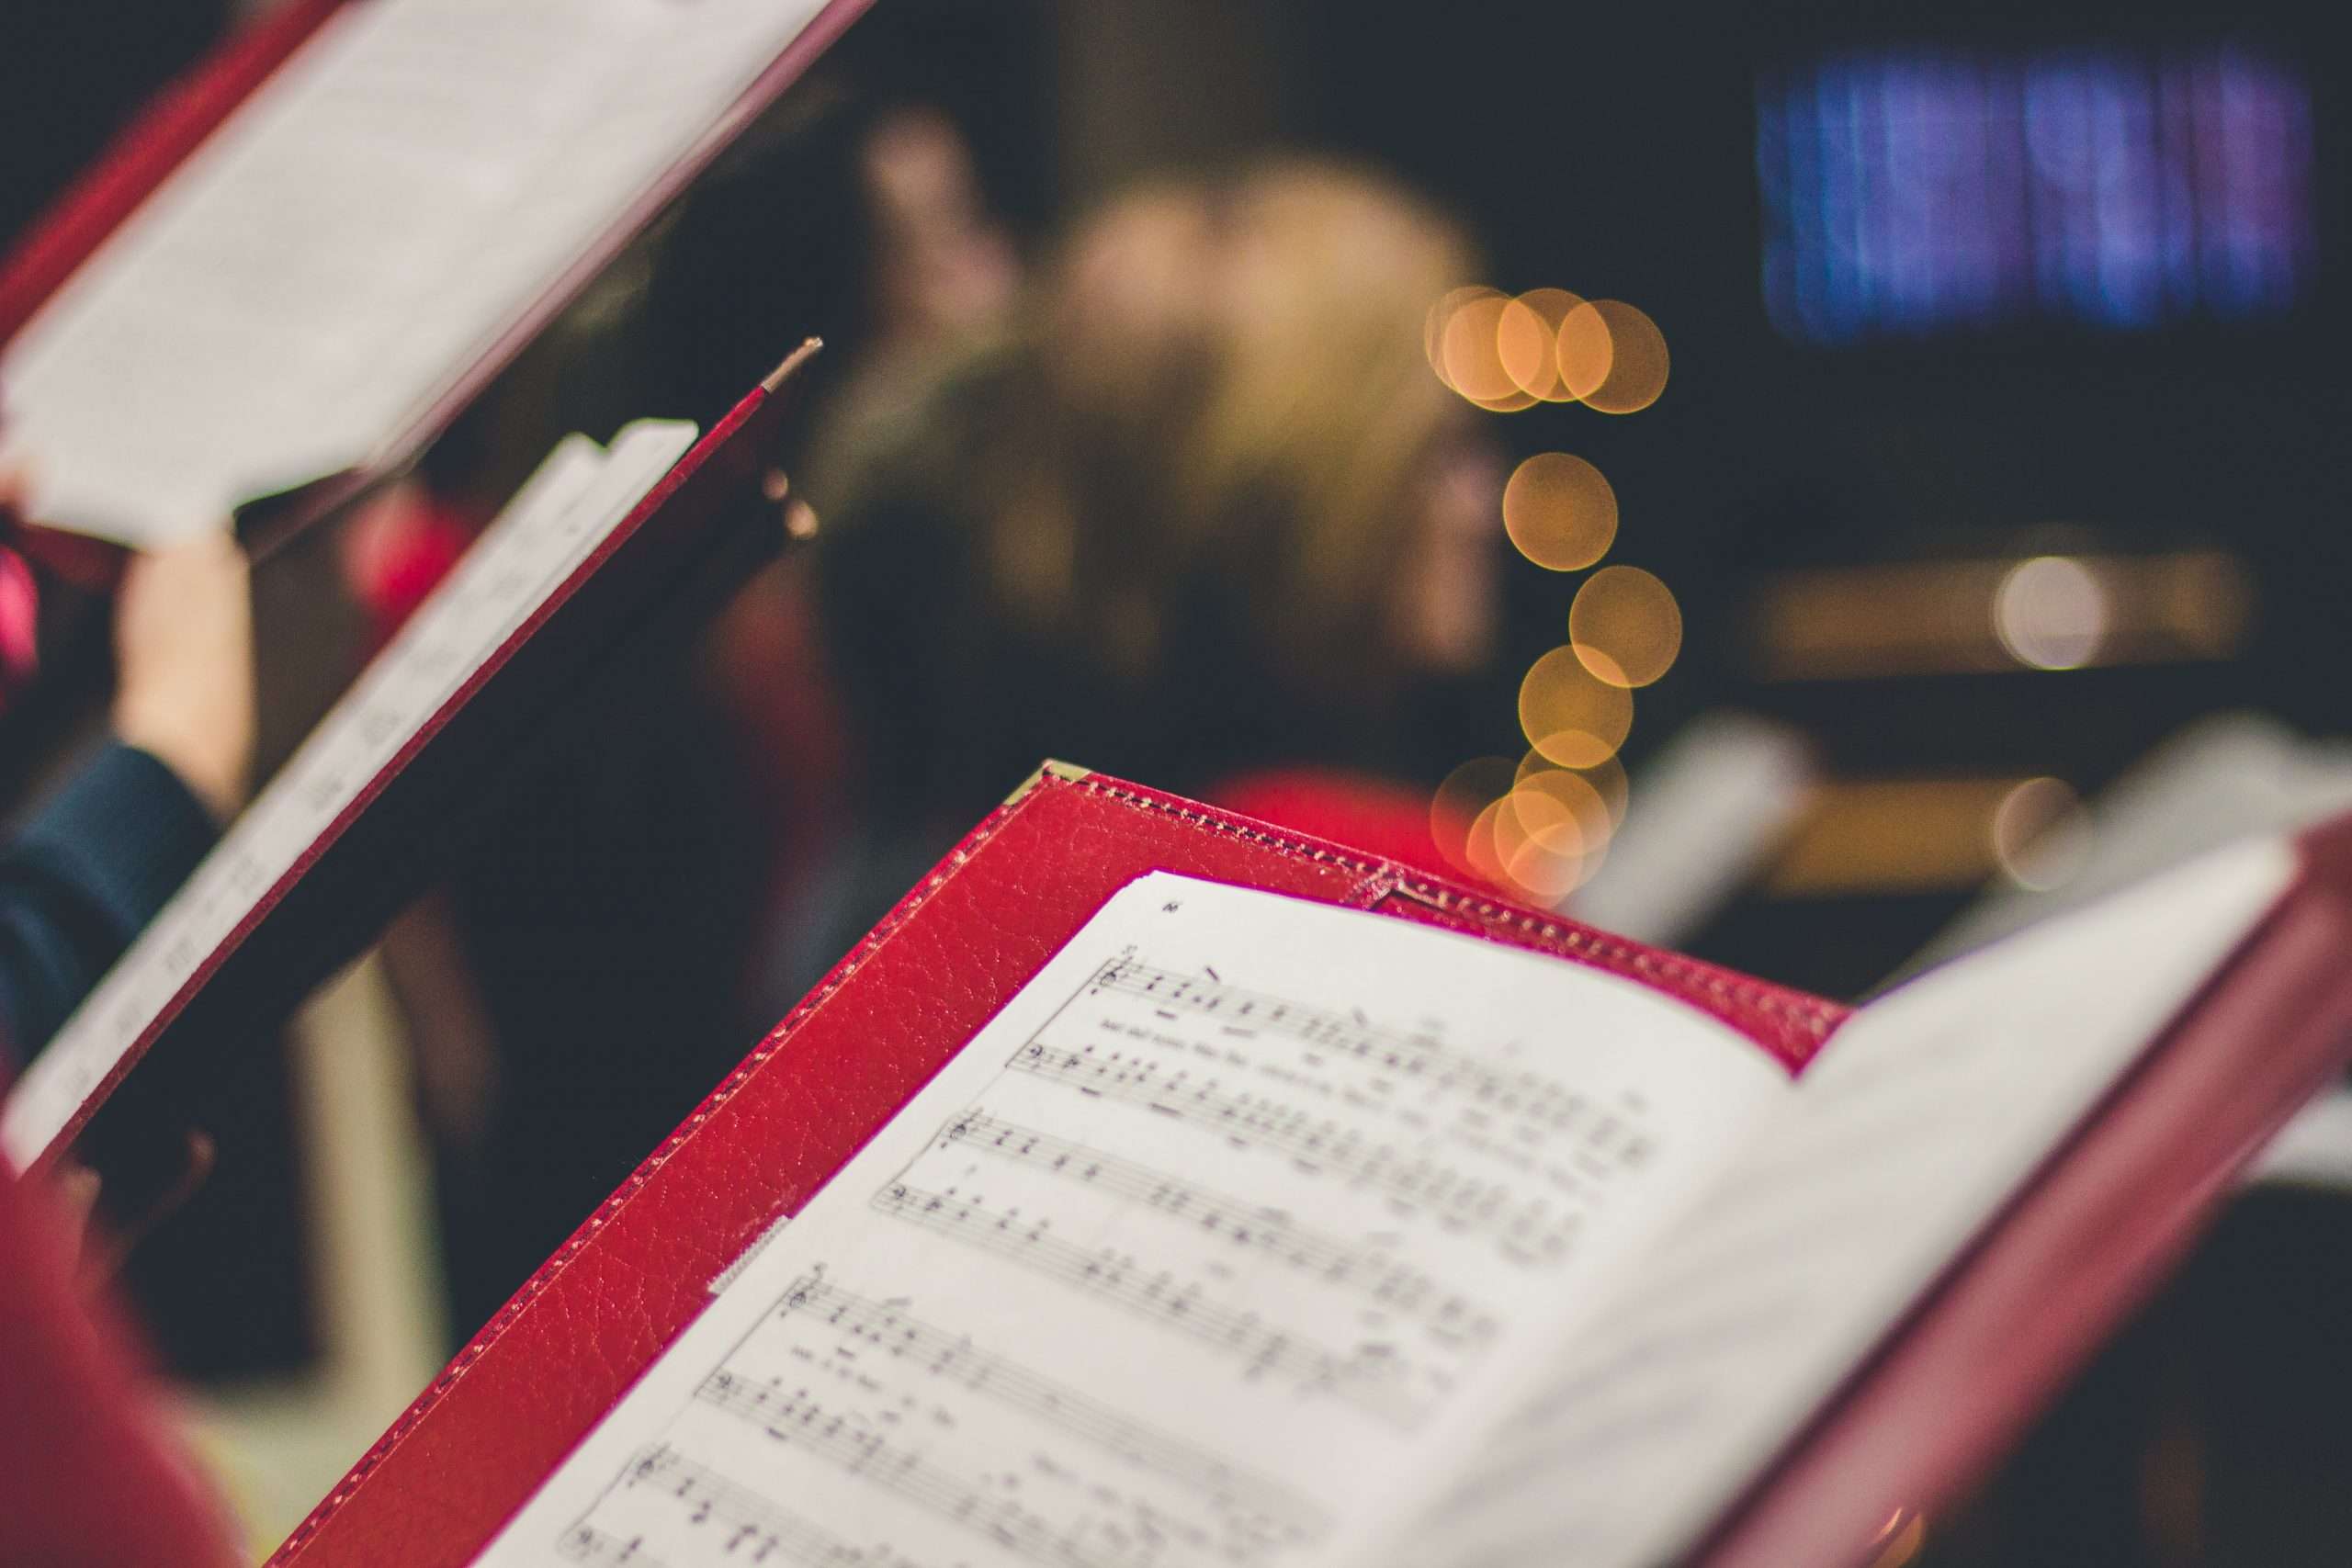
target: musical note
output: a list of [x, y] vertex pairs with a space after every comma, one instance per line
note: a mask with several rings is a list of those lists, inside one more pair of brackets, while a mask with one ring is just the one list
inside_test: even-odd
[[[854, 1547], [753, 1491], [681, 1454], [667, 1444], [656, 1444], [640, 1454], [620, 1480], [620, 1489], [651, 1488], [673, 1498], [689, 1510], [688, 1520], [695, 1529], [716, 1523], [730, 1531], [724, 1551], [746, 1562], [792, 1562], [808, 1568], [922, 1568], [888, 1547]], [[565, 1535], [558, 1550], [574, 1561], [616, 1568], [664, 1568], [635, 1540], [625, 1542], [585, 1519]]]
[[1531, 1260], [1555, 1259], [1566, 1255], [1582, 1218], [1575, 1210], [1555, 1210], [1545, 1197], [1525, 1198], [1504, 1181], [1480, 1179], [1423, 1156], [1408, 1157], [1390, 1144], [1367, 1141], [1360, 1127], [1254, 1094], [1226, 1092], [1214, 1078], [1186, 1083], [1139, 1055], [1055, 1047], [1033, 1039], [1017, 1052], [1009, 1066], [1025, 1074], [1063, 1083], [1090, 1094], [1143, 1104], [1161, 1113], [1195, 1122], [1236, 1143], [1280, 1149], [1300, 1162], [1384, 1189], [1408, 1204], [1434, 1210], [1449, 1224], [1489, 1234], [1515, 1256]]
[[1007, 1498], [990, 1496], [913, 1452], [902, 1450], [842, 1415], [828, 1410], [805, 1393], [761, 1384], [723, 1369], [713, 1373], [696, 1391], [697, 1399], [758, 1426], [767, 1436], [805, 1449], [1030, 1560], [1068, 1568], [1127, 1568], [1105, 1554], [1091, 1551], [1070, 1534], [1057, 1531], [1046, 1517]]
[[803, 1275], [786, 1293], [777, 1314], [810, 1316], [992, 1398], [1031, 1412], [1106, 1450], [1204, 1493], [1216, 1501], [1262, 1517], [1269, 1530], [1288, 1541], [1310, 1541], [1328, 1529], [1328, 1520], [1295, 1495], [1210, 1451], [1187, 1444], [1005, 1357], [990, 1353], [898, 1307], [878, 1303], [812, 1275]]
[[1482, 1342], [1496, 1331], [1493, 1318], [1419, 1269], [1373, 1249], [1356, 1247], [1289, 1218], [1132, 1161], [975, 1111], [959, 1116], [944, 1128], [934, 1146], [977, 1149], [1113, 1193], [1303, 1269], [1326, 1281], [1356, 1289], [1383, 1308], [1414, 1317], [1449, 1337]]
[[1314, 1048], [1368, 1062], [1438, 1091], [1464, 1093], [1475, 1102], [1565, 1133], [1602, 1113], [1589, 1100], [1555, 1077], [1532, 1071], [1516, 1072], [1418, 1033], [1367, 1022], [1361, 1011], [1340, 1013], [1224, 983], [1172, 973], [1125, 954], [1103, 964], [1089, 981], [1089, 989], [1142, 997], [1159, 1009], [1189, 1010], [1241, 1029], [1283, 1032]]
[[1252, 1376], [1276, 1371], [1309, 1389], [1329, 1391], [1385, 1421], [1409, 1429], [1425, 1415], [1428, 1402], [1398, 1385], [1407, 1361], [1381, 1347], [1352, 1356], [1317, 1347], [1249, 1313], [1206, 1300], [1196, 1285], [1176, 1283], [1167, 1273], [1150, 1271], [1132, 1259], [1107, 1253], [1092, 1253], [1052, 1235], [1046, 1224], [994, 1213], [976, 1200], [945, 1196], [895, 1180], [873, 1196], [871, 1207], [990, 1251], [1230, 1352], [1244, 1363]]
[[645, 1552], [639, 1540], [625, 1540], [585, 1522], [566, 1534], [557, 1548], [560, 1554], [572, 1561], [597, 1568], [667, 1568], [662, 1561]]

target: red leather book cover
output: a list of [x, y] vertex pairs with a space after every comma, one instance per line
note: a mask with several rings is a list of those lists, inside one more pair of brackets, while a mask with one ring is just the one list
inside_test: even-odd
[[779, 1217], [797, 1211], [1120, 886], [1150, 871], [1169, 870], [1447, 927], [1621, 974], [1697, 1005], [1746, 1033], [1793, 1072], [1844, 1018], [1844, 1009], [1507, 904], [1444, 879], [1100, 775], [1049, 770], [971, 834], [747, 1058], [523, 1288], [280, 1548], [274, 1563], [461, 1563], [478, 1551], [573, 1445], [707, 1303], [707, 1285]]

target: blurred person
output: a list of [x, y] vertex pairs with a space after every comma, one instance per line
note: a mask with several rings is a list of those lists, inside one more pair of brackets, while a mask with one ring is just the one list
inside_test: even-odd
[[1041, 758], [1050, 755], [1204, 797], [1435, 867], [1424, 791], [1398, 786], [1419, 695], [1488, 659], [1498, 622], [1500, 457], [1425, 364], [1421, 335], [1429, 306], [1474, 270], [1469, 243], [1447, 218], [1377, 175], [1298, 159], [1220, 179], [1168, 180], [1136, 191], [1080, 227], [1033, 297], [1017, 340], [955, 364], [870, 448], [820, 539], [823, 615], [833, 660], [854, 708], [866, 817], [835, 851], [830, 907], [812, 910], [778, 964], [775, 1000], [808, 983]]
[[109, 738], [73, 773], [0, 852], [0, 1082], [34, 1055], [198, 864], [246, 797], [255, 730], [250, 606], [244, 558], [224, 529], [132, 560], [115, 606], [117, 682]]
[[[823, 517], [839, 497], [847, 470], [922, 391], [940, 358], [1001, 339], [1023, 282], [1023, 256], [959, 122], [935, 102], [856, 85], [853, 77], [805, 96], [694, 194], [657, 254], [647, 304], [651, 381], [660, 409], [715, 421], [801, 336], [821, 336], [826, 346], [808, 370], [801, 430], [785, 460], [796, 494]], [[842, 722], [810, 608], [806, 562], [794, 554], [763, 570], [727, 609], [711, 640], [714, 690], [741, 748], [734, 759], [759, 809], [759, 841], [745, 845], [768, 869], [771, 904], [790, 904], [815, 845], [841, 817], [848, 786], [840, 736]], [[765, 1028], [756, 1008], [744, 1027]]]
[[[113, 604], [116, 678], [108, 736], [73, 769], [0, 851], [0, 1094], [40, 1051], [198, 866], [249, 795], [258, 728], [249, 572], [243, 553], [226, 527], [131, 558]], [[205, 1134], [189, 1130], [150, 1174], [163, 1185], [131, 1193], [129, 1211], [118, 1214], [125, 1241], [182, 1203], [211, 1168], [211, 1143]], [[0, 475], [0, 517], [16, 514], [17, 489], [11, 476]], [[68, 1172], [85, 1211], [96, 1195], [96, 1178], [77, 1169]]]
[[1018, 245], [995, 209], [961, 127], [943, 109], [925, 99], [891, 96], [838, 80], [822, 83], [786, 104], [692, 192], [652, 254], [645, 312], [650, 395], [658, 410], [713, 423], [804, 336], [823, 337], [828, 351], [809, 369], [818, 418], [858, 385], [944, 345], [989, 332], [1012, 304], [1022, 277]]
[[[199, 862], [248, 792], [255, 727], [249, 592], [244, 559], [226, 530], [133, 559], [115, 606], [117, 679], [109, 739], [68, 776], [0, 855], [0, 1087], [41, 1046]], [[220, 1495], [169, 1429], [135, 1337], [99, 1291], [85, 1219], [96, 1193], [95, 1178], [69, 1168], [50, 1183], [25, 1180], [0, 1163], [0, 1562], [223, 1568], [245, 1558]], [[16, 487], [0, 479], [0, 511], [13, 511]]]

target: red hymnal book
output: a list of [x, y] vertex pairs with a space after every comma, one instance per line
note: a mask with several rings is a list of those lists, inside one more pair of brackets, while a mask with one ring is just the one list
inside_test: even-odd
[[364, 948], [446, 863], [531, 760], [578, 733], [573, 722], [645, 671], [776, 550], [785, 536], [785, 478], [773, 465], [814, 342], [805, 345], [701, 438], [686, 421], [638, 421], [605, 446], [575, 434], [554, 451], [277, 773], [0, 1102], [0, 1156], [24, 1171], [47, 1167], [75, 1140], [119, 1193], [139, 1193], [144, 1158], [175, 1159], [181, 1145], [169, 1120], [221, 1053], [262, 1041], [317, 986]]
[[30, 491], [18, 542], [67, 572], [101, 578], [130, 547], [164, 543], [267, 497], [266, 536], [283, 537], [406, 465], [560, 310], [871, 2], [863, 0], [298, 0], [232, 42], [157, 102], [0, 265], [0, 448], [24, 470]]
[[1417, 871], [1106, 777], [1051, 766], [978, 829], [776, 1028], [481, 1332], [278, 1551], [277, 1563], [798, 1563], [812, 1568], [1126, 1568], [1133, 1564], [1829, 1564], [1867, 1561], [1890, 1527], [1950, 1505], [2174, 1260], [2245, 1158], [2342, 1063], [2352, 1042], [2352, 826], [2243, 843], [1928, 974], [1854, 1011], [1526, 909]]

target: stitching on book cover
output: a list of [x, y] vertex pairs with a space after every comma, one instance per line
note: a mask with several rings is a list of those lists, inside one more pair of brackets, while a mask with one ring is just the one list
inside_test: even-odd
[[837, 965], [832, 973], [779, 1022], [654, 1152], [647, 1157], [477, 1334], [272, 1554], [269, 1562], [275, 1564], [313, 1535], [369, 1475], [571, 1261], [596, 1237], [616, 1213], [782, 1044], [786, 1036], [842, 987], [888, 938], [990, 838], [1015, 807], [1010, 804], [991, 813]]
[[[1734, 981], [1710, 966], [1636, 947], [1603, 934], [1547, 920], [1412, 876], [1395, 876], [1395, 891], [1450, 913], [1464, 911], [1487, 923], [1510, 926], [1566, 949], [1577, 950], [1698, 988], [1728, 1002], [1741, 1003], [1787, 1021], [1817, 1038], [1830, 1027], [1827, 1013], [1821, 1005], [1797, 1002], [1758, 986]], [[1215, 831], [1260, 844], [1296, 857], [1347, 867], [1370, 876], [1387, 869], [1388, 863], [1349, 857], [1089, 777], [1075, 786]]]
[[1249, 827], [1204, 811], [1135, 792], [1091, 775], [1071, 785], [1194, 825], [1223, 835], [1254, 842], [1298, 858], [1345, 868], [1371, 877], [1387, 869], [1388, 863], [1327, 850], [1259, 829]]
[[1566, 948], [1580, 948], [1607, 956], [1644, 972], [1667, 976], [1728, 1000], [1745, 1003], [1760, 1011], [1783, 1017], [1817, 1035], [1827, 1032], [1830, 1010], [1817, 1002], [1793, 1000], [1785, 995], [1727, 977], [1723, 973], [1671, 954], [1656, 953], [1582, 929], [1565, 927], [1520, 911], [1435, 886], [1421, 884], [1400, 889], [1450, 914], [1464, 909], [1488, 922], [1510, 925]]

